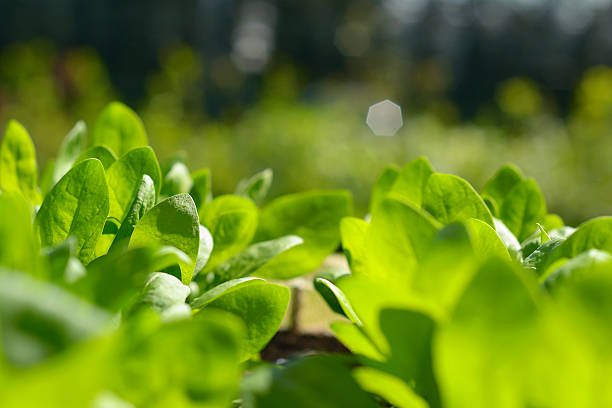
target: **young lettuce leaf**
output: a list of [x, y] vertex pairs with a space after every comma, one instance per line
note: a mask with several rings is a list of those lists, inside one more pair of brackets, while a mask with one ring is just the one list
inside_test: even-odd
[[164, 246], [173, 246], [188, 255], [189, 261], [179, 261], [180, 275], [183, 284], [189, 285], [194, 273], [199, 249], [200, 231], [197, 210], [189, 194], [180, 194], [162, 201], [145, 214], [136, 224], [129, 243], [129, 248], [146, 247], [158, 248]]
[[436, 173], [429, 177], [425, 190], [423, 200], [423, 208], [444, 224], [448, 224], [457, 221], [462, 221], [471, 218], [479, 219], [494, 227], [492, 215], [482, 199], [469, 183], [463, 179], [453, 175]]
[[43, 247], [54, 246], [71, 236], [77, 237], [77, 256], [85, 265], [95, 258], [95, 245], [102, 232], [109, 210], [108, 188], [102, 164], [97, 159], [88, 159], [73, 167], [52, 189], [47, 195], [36, 217], [36, 222], [41, 242]]
[[420, 157], [410, 162], [400, 170], [399, 174], [392, 187], [391, 191], [404, 200], [413, 203], [415, 206], [420, 207], [423, 201], [424, 191], [430, 176], [435, 173], [427, 159]]
[[313, 191], [309, 192], [282, 196], [269, 204], [261, 211], [259, 226], [254, 241], [259, 242], [273, 239], [288, 235], [296, 235], [303, 239], [303, 244], [290, 249], [274, 258], [258, 271], [258, 276], [276, 279], [287, 279], [305, 274], [314, 271], [323, 261], [326, 257], [338, 247], [340, 240], [340, 234], [339, 227], [341, 219], [349, 215], [352, 210], [352, 200], [350, 194], [344, 191]]
[[260, 205], [266, 197], [272, 184], [273, 172], [271, 169], [264, 169], [264, 170], [247, 179], [244, 179], [239, 182], [234, 192], [235, 195], [242, 196], [251, 199], [256, 205]]
[[251, 200], [241, 197], [229, 195], [225, 195], [216, 198], [205, 206], [200, 217], [203, 225], [209, 230], [212, 236], [214, 245], [212, 253], [204, 269], [205, 272], [210, 271], [222, 262], [230, 258], [245, 249], [251, 241], [256, 230], [258, 218], [258, 211], [254, 204]]
[[156, 198], [159, 194], [161, 186], [161, 173], [157, 159], [153, 150], [149, 147], [142, 147], [131, 150], [110, 166], [107, 171], [107, 177], [110, 193], [110, 206], [109, 217], [117, 220], [120, 222], [124, 219], [142, 182], [144, 175], [148, 175], [154, 183]]
[[57, 183], [70, 169], [82, 153], [86, 150], [87, 142], [87, 128], [85, 122], [79, 120], [65, 137], [60, 146], [56, 159], [53, 174], [53, 184]]
[[0, 148], [0, 190], [8, 192], [21, 192], [28, 201], [34, 205], [40, 204], [40, 196], [37, 183], [38, 172], [35, 149], [32, 141], [26, 129], [18, 121], [10, 120], [4, 134]]
[[117, 157], [110, 149], [105, 146], [99, 145], [91, 147], [78, 156], [73, 165], [75, 165], [85, 160], [93, 158], [98, 159], [103, 165], [104, 169], [108, 169], [117, 159]]
[[120, 157], [135, 148], [146, 146], [148, 145], [148, 139], [142, 122], [135, 112], [125, 105], [118, 102], [112, 102], [102, 112], [96, 122], [93, 129], [91, 142], [92, 146], [101, 145], [107, 146], [116, 155]]
[[270, 341], [280, 326], [288, 306], [290, 292], [287, 287], [268, 283], [262, 280], [256, 280], [227, 291], [207, 304], [206, 308], [198, 313], [202, 313], [209, 308], [220, 309], [231, 313], [239, 317], [245, 322], [247, 329], [247, 336], [241, 344], [241, 360], [246, 360], [259, 351]]

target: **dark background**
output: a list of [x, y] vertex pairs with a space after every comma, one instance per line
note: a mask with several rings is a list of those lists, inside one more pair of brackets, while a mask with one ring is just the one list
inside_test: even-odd
[[[512, 0], [502, 1], [468, 0], [398, 0], [392, 1], [314, 0], [264, 2], [272, 15], [268, 23], [271, 27], [273, 52], [265, 69], [248, 75], [248, 80], [239, 93], [230, 95], [215, 86], [214, 80], [207, 75], [207, 112], [217, 116], [229, 106], [251, 103], [257, 99], [260, 79], [277, 64], [289, 62], [298, 67], [303, 86], [332, 77], [348, 80], [366, 80], [377, 72], [377, 64], [391, 60], [404, 66], [406, 84], [414, 80], [414, 67], [420, 61], [435, 59], [449, 73], [450, 79], [442, 91], [459, 109], [463, 119], [473, 118], [481, 106], [492, 98], [500, 82], [518, 76], [533, 78], [553, 98], [559, 115], [567, 115], [572, 99], [572, 91], [584, 70], [589, 66], [612, 63], [612, 40], [611, 9], [607, 1]], [[0, 47], [37, 38], [46, 38], [61, 50], [84, 46], [94, 47], [104, 61], [122, 99], [129, 103], [139, 102], [145, 94], [145, 74], [158, 68], [160, 51], [177, 44], [189, 44], [208, 62], [231, 54], [236, 31], [249, 19], [249, 7], [256, 10], [262, 2], [221, 0], [141, 1], [104, 0], [19, 0], [0, 3]], [[343, 55], [336, 45], [335, 38], [340, 26], [355, 21], [367, 28], [370, 45], [362, 55], [355, 57]], [[399, 96], [399, 102], [406, 104], [414, 95], [407, 87]]]

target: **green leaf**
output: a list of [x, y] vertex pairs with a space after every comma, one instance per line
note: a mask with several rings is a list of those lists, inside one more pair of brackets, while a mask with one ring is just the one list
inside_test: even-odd
[[120, 227], [111, 245], [111, 249], [115, 249], [121, 247], [127, 247], [130, 238], [137, 223], [150, 209], [154, 207], [156, 200], [156, 193], [153, 180], [146, 174], [142, 176], [142, 179], [140, 185], [137, 190], [134, 198], [125, 217], [122, 222]]
[[54, 170], [55, 166], [55, 158], [49, 158], [46, 162], [42, 171], [41, 176], [39, 180], [39, 188], [42, 196], [44, 197], [54, 184], [53, 175]]
[[157, 312], [162, 313], [173, 307], [180, 305], [184, 305], [190, 291], [188, 286], [183, 285], [180, 280], [171, 275], [165, 273], [157, 272], [150, 276], [144, 287], [141, 299], [141, 303], [150, 307]]
[[493, 219], [489, 210], [479, 195], [468, 182], [454, 175], [436, 173], [429, 177], [425, 190], [423, 201], [423, 208], [433, 215], [437, 219], [444, 224], [448, 224], [458, 221], [463, 221], [470, 218], [479, 219], [494, 227]]
[[526, 378], [533, 378], [526, 369], [532, 356], [531, 352], [540, 341], [538, 333], [538, 309], [535, 296], [538, 292], [535, 279], [521, 270], [512, 268], [508, 263], [492, 260], [480, 267], [460, 298], [450, 321], [437, 330], [434, 348], [434, 367], [445, 406], [502, 407], [530, 404], [523, 396]]
[[67, 283], [71, 283], [83, 277], [86, 273], [84, 266], [76, 258], [77, 241], [75, 237], [69, 236], [66, 240], [53, 247], [46, 248], [42, 251], [44, 256], [47, 261], [49, 273], [48, 279], [60, 285]]
[[497, 172], [485, 185], [483, 188], [482, 193], [483, 198], [490, 200], [494, 203], [495, 215], [499, 217], [499, 211], [511, 190], [523, 179], [523, 176], [519, 169], [513, 165], [503, 165]]
[[489, 224], [477, 219], [470, 219], [465, 221], [465, 224], [468, 230], [471, 245], [477, 258], [483, 260], [493, 257], [510, 261], [511, 259], [510, 255], [506, 247], [494, 229]]
[[426, 158], [421, 157], [412, 161], [402, 168], [391, 190], [404, 200], [412, 203], [419, 208], [422, 205], [424, 192], [426, 186], [429, 178], [434, 172], [430, 164]]
[[222, 283], [205, 292], [201, 295], [190, 302], [190, 306], [195, 309], [199, 309], [205, 307], [212, 302], [222, 296], [231, 292], [252, 284], [257, 284], [265, 282], [262, 278], [247, 277], [245, 278], [234, 279]]
[[180, 194], [162, 201], [154, 207], [141, 218], [134, 229], [129, 244], [129, 248], [142, 247], [158, 248], [162, 246], [173, 246], [188, 255], [191, 262], [180, 262], [181, 280], [186, 286], [191, 281], [195, 268], [199, 247], [200, 231], [197, 210], [189, 194]]
[[576, 231], [571, 234], [559, 248], [557, 258], [562, 257], [572, 258], [590, 249], [599, 249], [608, 252], [612, 252], [612, 217], [597, 217], [580, 225]]
[[[206, 285], [210, 287], [214, 286], [222, 282], [251, 275], [265, 264], [278, 255], [294, 247], [303, 243], [303, 240], [296, 236], [290, 235], [284, 237], [251, 245], [243, 251], [223, 262], [216, 267], [206, 276], [199, 277], [198, 282]], [[207, 283], [208, 276], [212, 276], [212, 281]]]
[[251, 199], [256, 205], [260, 205], [266, 197], [272, 184], [273, 176], [273, 171], [270, 169], [264, 169], [264, 170], [247, 179], [244, 179], [239, 182], [233, 194]]
[[114, 373], [114, 384], [113, 391], [137, 407], [161, 408], [166, 407], [228, 407], [238, 391], [238, 382], [240, 377], [239, 352], [239, 343], [243, 333], [241, 321], [230, 314], [214, 311], [207, 311], [201, 312], [193, 319], [184, 319], [163, 324], [156, 331], [146, 330], [143, 334], [135, 330], [127, 331], [115, 362], [118, 368]]
[[265, 281], [258, 281], [250, 284], [241, 286], [233, 290], [228, 291], [208, 304], [206, 308], [217, 308], [235, 314], [245, 322], [247, 329], [247, 337], [241, 344], [241, 360], [245, 360], [261, 350], [271, 339], [279, 328], [285, 314], [289, 300], [289, 289], [284, 286], [266, 283]]
[[104, 391], [97, 395], [95, 399], [92, 403], [89, 408], [135, 408], [132, 404], [123, 400], [111, 392], [107, 391]]
[[287, 235], [296, 235], [302, 238], [304, 243], [281, 254], [269, 262], [258, 271], [259, 276], [277, 279], [287, 279], [305, 274], [314, 271], [330, 253], [336, 250], [340, 242], [340, 220], [352, 212], [352, 200], [350, 194], [344, 191], [313, 191], [283, 196], [273, 201], [262, 210], [258, 229], [255, 238], [256, 242], [273, 239]]
[[204, 270], [206, 272], [211, 270], [219, 264], [235, 255], [247, 247], [251, 241], [257, 227], [258, 211], [253, 202], [245, 198], [231, 195], [225, 195], [216, 198], [204, 207], [203, 215], [201, 210], [202, 224], [209, 230], [213, 238], [214, 247], [212, 253]]
[[142, 147], [130, 151], [109, 167], [107, 171], [107, 177], [110, 194], [110, 205], [109, 218], [113, 218], [122, 223], [131, 206], [143, 181], [143, 176], [148, 175], [152, 180], [155, 187], [156, 198], [159, 193], [161, 185], [161, 172], [154, 151], [149, 147]]
[[353, 323], [357, 325], [362, 325], [361, 321], [353, 309], [350, 303], [343, 292], [335, 284], [336, 281], [344, 276], [351, 276], [346, 271], [338, 270], [328, 270], [317, 275], [314, 279], [313, 283], [314, 287], [333, 311], [346, 317]]
[[416, 296], [416, 303], [414, 298], [411, 307], [427, 311], [429, 315], [434, 316], [441, 320], [448, 319], [465, 288], [475, 273], [475, 266], [482, 261], [475, 252], [477, 246], [472, 239], [473, 234], [465, 223], [454, 223], [446, 226], [438, 232], [427, 250], [420, 264], [419, 273], [415, 274], [411, 290]]
[[47, 195], [36, 217], [36, 222], [43, 247], [54, 246], [71, 236], [77, 237], [77, 256], [85, 265], [95, 258], [95, 245], [102, 232], [109, 209], [108, 194], [108, 188], [102, 164], [98, 160], [88, 159], [72, 168], [53, 188]]
[[591, 249], [571, 259], [559, 267], [551, 271], [545, 278], [543, 285], [545, 287], [549, 290], [555, 290], [560, 286], [566, 284], [568, 280], [577, 280], [582, 276], [589, 273], [599, 265], [606, 264], [610, 264], [612, 260], [612, 256], [607, 252], [595, 249]]
[[518, 240], [515, 236], [505, 225], [502, 221], [497, 218], [494, 218], [495, 229], [499, 237], [513, 259], [520, 261], [521, 259], [521, 246]]
[[376, 346], [368, 337], [363, 328], [351, 323], [344, 321], [336, 321], [331, 324], [330, 327], [336, 338], [340, 341], [354, 354], [363, 356], [371, 360], [383, 361], [384, 357], [380, 350]]
[[536, 223], [537, 226], [540, 232], [540, 241], [543, 243], [545, 243], [551, 240], [550, 236], [548, 234], [545, 229], [540, 223]]
[[93, 146], [100, 145], [104, 145], [110, 148], [119, 158], [134, 148], [142, 147], [148, 145], [148, 139], [142, 122], [135, 112], [128, 107], [118, 102], [112, 102], [102, 112], [96, 122], [93, 129], [91, 142]]
[[53, 173], [53, 184], [57, 183], [70, 169], [81, 154], [85, 151], [87, 144], [87, 128], [85, 122], [81, 121], [78, 121], [62, 141], [57, 156]]
[[556, 249], [562, 244], [564, 240], [555, 238], [548, 241], [532, 252], [524, 261], [523, 266], [534, 270], [538, 276], [541, 276], [547, 269], [550, 264], [557, 259]]
[[35, 205], [40, 204], [40, 195], [37, 184], [37, 176], [38, 172], [34, 145], [26, 129], [18, 121], [10, 120], [4, 134], [0, 148], [0, 190], [7, 192], [21, 192], [28, 201]]
[[40, 362], [49, 357], [67, 349], [72, 345], [100, 333], [110, 322], [110, 315], [53, 285], [39, 281], [25, 274], [4, 271], [0, 270], [0, 317], [2, 322], [3, 350], [4, 357], [14, 366], [29, 366]]
[[441, 406], [440, 396], [437, 383], [434, 377], [432, 350], [432, 340], [435, 327], [435, 323], [432, 318], [422, 313], [409, 310], [395, 309], [382, 309], [380, 319], [381, 329], [389, 344], [390, 352], [383, 364], [376, 364], [378, 368], [404, 380], [408, 384], [412, 385], [416, 393], [425, 399], [432, 408]]
[[93, 158], [98, 159], [103, 165], [106, 170], [117, 160], [117, 156], [109, 149], [106, 146], [98, 145], [89, 148], [80, 155], [75, 161], [75, 165], [85, 160]]
[[81, 297], [88, 300], [97, 305], [113, 312], [117, 312], [128, 307], [135, 301], [137, 296], [142, 290], [150, 274], [154, 270], [153, 263], [153, 251], [149, 248], [137, 248], [129, 250], [118, 250], [96, 259], [88, 265], [86, 275], [70, 286], [70, 290]]
[[367, 265], [366, 273], [376, 279], [381, 279], [389, 283], [409, 283], [420, 259], [422, 259], [434, 237], [442, 225], [428, 214], [410, 202], [404, 202], [391, 195], [377, 206], [373, 212], [369, 230], [365, 239], [365, 245], [368, 250]]
[[38, 251], [36, 242], [32, 228], [31, 219], [32, 218], [30, 206], [21, 193], [14, 193], [2, 192], [0, 195], [0, 237], [4, 237], [0, 241], [0, 266], [10, 269], [25, 271], [32, 273], [36, 271]]
[[200, 233], [200, 238], [199, 249], [196, 263], [195, 272], [196, 275], [199, 274], [206, 265], [210, 257], [213, 250], [214, 245], [212, 236], [208, 230], [204, 226], [200, 225], [199, 227]]
[[[172, 267], [184, 263], [189, 264], [192, 262], [190, 257], [182, 251], [173, 246], [163, 246], [155, 250], [153, 257], [153, 269], [156, 271], [166, 271]], [[180, 267], [176, 277], [180, 279]], [[173, 276], [176, 276], [172, 273]]]
[[400, 379], [392, 375], [376, 369], [368, 367], [358, 367], [353, 372], [353, 376], [362, 388], [366, 391], [380, 396], [394, 406], [405, 408], [428, 408], [429, 406], [425, 401], [412, 390], [412, 388]]
[[193, 183], [190, 193], [199, 211], [203, 208], [205, 204], [212, 200], [211, 185], [211, 177], [209, 169], [205, 168], [198, 171], [194, 172], [191, 176]]
[[350, 372], [350, 365], [352, 361], [342, 356], [326, 355], [318, 355], [296, 360], [283, 367], [279, 367], [274, 369], [262, 368], [252, 373], [244, 380], [243, 387], [244, 393], [242, 398], [246, 401], [253, 401], [247, 407], [283, 408], [287, 407], [298, 408], [336, 408], [340, 407], [363, 408], [374, 408], [378, 406], [371, 397], [357, 385]]
[[398, 177], [400, 172], [396, 166], [387, 166], [381, 173], [375, 183], [371, 195], [370, 206], [369, 208], [370, 212], [373, 212], [375, 208], [386, 196], [392, 189], [394, 184]]
[[346, 217], [341, 220], [340, 228], [343, 251], [353, 274], [358, 275], [362, 272], [367, 255], [367, 249], [365, 245], [365, 240], [369, 226], [369, 223], [361, 219], [352, 217]]
[[[113, 357], [113, 342], [107, 338], [102, 338], [76, 345], [34, 367], [23, 370], [11, 370], [11, 374], [0, 385], [0, 406], [7, 407], [83, 408], [88, 407], [94, 398], [107, 384], [113, 368], [109, 362]], [[59, 392], [69, 388], [71, 392]]]
[[544, 218], [543, 222], [542, 223], [544, 228], [549, 231], [557, 229], [564, 228], [564, 222], [562, 218], [558, 215], [556, 214], [547, 214]]
[[544, 199], [541, 192], [533, 179], [525, 179], [514, 186], [507, 196], [500, 209], [500, 218], [504, 223], [520, 241], [527, 239], [537, 228], [536, 223], [543, 221], [546, 214], [546, 207]]
[[182, 193], [189, 193], [194, 184], [188, 167], [181, 161], [175, 162], [164, 176], [162, 189], [160, 193], [166, 196], [170, 196]]

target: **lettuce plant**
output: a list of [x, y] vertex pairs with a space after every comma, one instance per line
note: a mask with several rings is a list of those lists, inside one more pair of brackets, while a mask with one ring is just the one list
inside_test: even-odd
[[13, 120], [7, 125], [0, 151], [0, 407], [226, 407], [238, 394], [238, 382], [242, 371], [279, 329], [289, 301], [289, 288], [263, 279], [281, 280], [312, 272], [340, 243], [339, 222], [351, 212], [351, 196], [345, 191], [314, 191], [283, 196], [263, 205], [272, 181], [271, 169], [239, 182], [235, 194], [212, 197], [210, 170], [190, 171], [184, 162], [175, 160], [160, 164], [149, 142], [143, 123], [133, 111], [119, 103], [111, 103], [101, 114], [89, 134], [84, 122], [77, 123], [62, 143], [55, 162], [46, 170], [39, 185], [35, 148], [25, 128]]
[[612, 273], [612, 218], [599, 217], [574, 228], [564, 225], [560, 217], [548, 213], [544, 199], [536, 183], [511, 166], [503, 166], [484, 187], [481, 194], [462, 178], [435, 172], [425, 159], [419, 158], [400, 169], [389, 167], [382, 173], [373, 189], [370, 219], [344, 218], [341, 225], [343, 246], [351, 272], [327, 273], [315, 277], [315, 286], [332, 309], [346, 318], [331, 325], [334, 333], [359, 359], [351, 375], [363, 388], [385, 404], [401, 407], [602, 407], [612, 403], [611, 363]]

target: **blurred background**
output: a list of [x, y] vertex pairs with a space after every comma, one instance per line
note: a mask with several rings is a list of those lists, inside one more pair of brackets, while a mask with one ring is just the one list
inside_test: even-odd
[[[183, 151], [192, 169], [211, 167], [215, 194], [231, 192], [238, 180], [268, 166], [276, 171], [272, 195], [313, 188], [349, 188], [354, 194], [358, 214], [366, 211], [371, 186], [381, 169], [390, 162], [400, 165], [417, 156], [427, 155], [437, 170], [458, 173], [480, 188], [500, 165], [512, 161], [540, 183], [551, 209], [572, 225], [592, 216], [612, 213], [612, 68], [612, 0], [215, 0], [147, 1], [101, 0], [20, 0], [0, 2], [0, 127], [10, 118], [16, 118], [30, 130], [43, 163], [55, 153], [63, 136], [81, 117], [91, 126], [100, 110], [111, 100], [121, 100], [141, 114], [152, 144], [162, 160]], [[402, 106], [404, 126], [394, 137], [376, 137], [365, 124], [368, 106], [387, 98]]]

